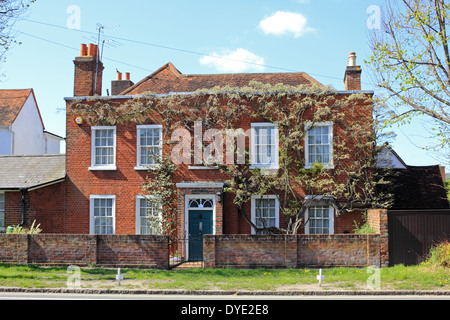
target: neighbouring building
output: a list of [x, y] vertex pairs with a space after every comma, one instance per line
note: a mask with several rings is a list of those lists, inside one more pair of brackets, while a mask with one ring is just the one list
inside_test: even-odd
[[64, 138], [46, 131], [38, 106], [33, 89], [15, 89], [13, 90], [0, 90], [0, 155], [31, 155], [54, 154], [60, 154], [60, 145]]
[[46, 233], [60, 233], [64, 228], [64, 216], [65, 166], [65, 155], [60, 154], [58, 155], [5, 156], [0, 156], [0, 232], [4, 232], [7, 226], [14, 226], [21, 225], [26, 227], [30, 227], [34, 220], [41, 225], [41, 229]]
[[9, 90], [1, 89], [0, 94], [0, 232], [4, 232], [7, 226], [14, 225], [30, 226], [34, 220], [38, 220], [47, 232], [59, 232], [63, 227], [55, 221], [62, 217], [64, 201], [65, 154], [61, 154], [60, 145], [64, 138], [46, 131], [36, 100], [34, 89], [19, 89]]
[[415, 210], [438, 209], [446, 209], [450, 208], [450, 203], [447, 197], [447, 191], [444, 184], [445, 178], [445, 167], [437, 165], [419, 166], [408, 166], [389, 144], [385, 142], [380, 148], [378, 155], [377, 163], [379, 168], [388, 170], [382, 175], [390, 182], [382, 190], [393, 194], [393, 203], [390, 209], [395, 210]]

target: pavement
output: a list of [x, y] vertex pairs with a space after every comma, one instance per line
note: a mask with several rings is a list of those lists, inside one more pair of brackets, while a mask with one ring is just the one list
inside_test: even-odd
[[340, 290], [320, 291], [316, 290], [308, 291], [299, 290], [273, 291], [257, 291], [213, 290], [199, 290], [153, 289], [148, 290], [136, 289], [122, 289], [118, 288], [112, 289], [71, 288], [28, 288], [0, 287], [0, 293], [28, 293], [51, 294], [56, 294], [109, 295], [113, 294], [120, 295], [134, 295], [187, 296], [224, 296], [237, 297], [235, 296], [271, 297], [318, 296], [403, 296], [437, 296], [450, 298], [450, 291], [438, 290], [344, 290]]

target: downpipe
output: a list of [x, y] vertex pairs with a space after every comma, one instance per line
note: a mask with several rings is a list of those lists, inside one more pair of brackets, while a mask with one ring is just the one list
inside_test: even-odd
[[25, 222], [26, 202], [26, 195], [28, 192], [28, 188], [21, 188], [20, 191], [22, 195], [21, 202], [22, 216], [22, 220], [20, 225], [18, 226], [23, 227]]

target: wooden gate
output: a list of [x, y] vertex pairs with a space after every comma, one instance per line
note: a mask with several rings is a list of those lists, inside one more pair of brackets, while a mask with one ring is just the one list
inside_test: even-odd
[[442, 241], [450, 239], [450, 209], [437, 210], [395, 210], [389, 211], [388, 217], [389, 247], [389, 260], [391, 266], [399, 264], [410, 265], [417, 265], [426, 259], [430, 249], [433, 245]]

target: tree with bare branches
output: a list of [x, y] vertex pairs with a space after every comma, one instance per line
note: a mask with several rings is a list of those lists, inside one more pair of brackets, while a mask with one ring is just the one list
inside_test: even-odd
[[11, 48], [11, 45], [15, 43], [14, 36], [12, 32], [12, 28], [16, 21], [27, 12], [31, 4], [37, 0], [0, 0], [0, 61], [3, 61], [5, 57], [5, 53]]
[[404, 124], [419, 116], [432, 122], [432, 135], [439, 138], [439, 146], [426, 146], [437, 147], [441, 151], [448, 152], [450, 141], [450, 61], [449, 32], [450, 2], [446, 0], [403, 0], [397, 1], [386, 0], [386, 4], [382, 13], [380, 29], [374, 29], [370, 36], [370, 42], [372, 54], [368, 62], [372, 69], [375, 84], [386, 92], [386, 102], [391, 108], [391, 114], [390, 123]]

